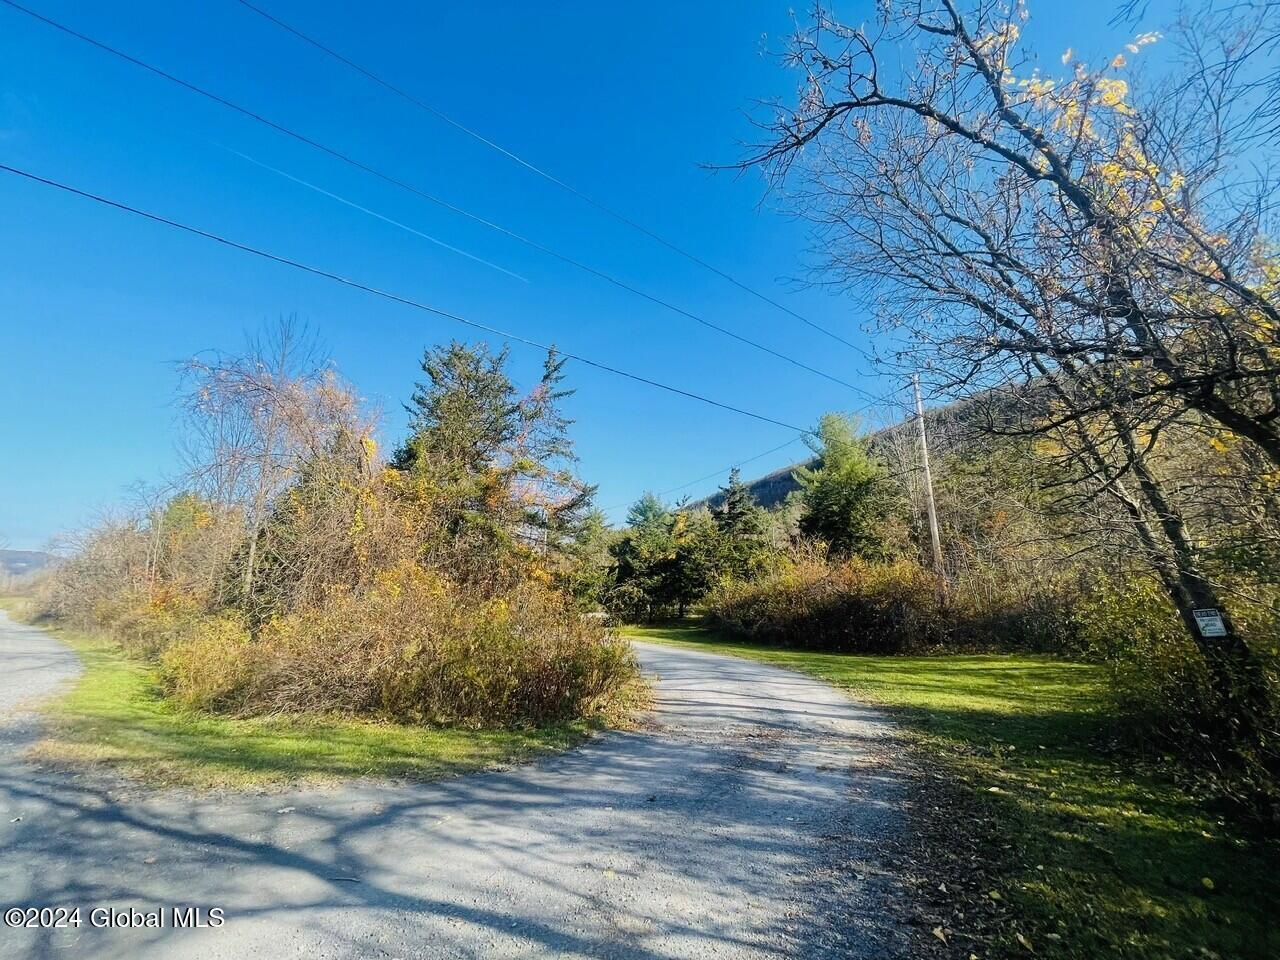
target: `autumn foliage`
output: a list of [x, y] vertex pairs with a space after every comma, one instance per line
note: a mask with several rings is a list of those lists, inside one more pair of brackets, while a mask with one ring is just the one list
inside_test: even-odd
[[581, 611], [565, 586], [573, 533], [591, 492], [573, 477], [571, 446], [558, 410], [560, 365], [553, 355], [537, 388], [519, 397], [504, 370], [505, 355], [455, 343], [426, 353], [411, 434], [390, 463], [383, 461], [353, 392], [328, 370], [294, 370], [283, 337], [273, 350], [194, 366], [187, 439], [195, 461], [182, 490], [89, 530], [44, 591], [47, 615], [110, 631], [130, 653], [155, 662], [165, 687], [182, 706], [237, 714], [329, 713], [435, 724], [526, 726], [562, 722], [612, 712], [637, 677], [629, 648]]

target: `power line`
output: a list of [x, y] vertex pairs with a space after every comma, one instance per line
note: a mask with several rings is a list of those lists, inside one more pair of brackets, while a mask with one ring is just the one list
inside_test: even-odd
[[[803, 439], [803, 437], [794, 437], [781, 444], [754, 456], [740, 460], [726, 467], [672, 488], [655, 493], [654, 495], [660, 498], [714, 478], [726, 475], [729, 471], [773, 454]], [[613, 506], [602, 508], [606, 513], [632, 504], [628, 503], [621, 503]]]
[[530, 282], [527, 278], [492, 262], [472, 254], [413, 227], [389, 217], [321, 187], [268, 164], [233, 148], [215, 143], [220, 148], [239, 157], [247, 162], [264, 169], [342, 204], [437, 245], [525, 283]]
[[386, 291], [317, 267], [274, 254], [202, 229], [48, 178], [1, 163], [0, 170], [185, 232], [370, 294], [445, 318], [500, 337], [545, 351], [554, 350], [566, 358], [606, 372], [754, 419], [805, 434], [809, 432], [803, 428], [759, 414], [593, 360], [450, 312], [434, 306]]
[[[654, 496], [663, 497], [719, 476], [723, 476], [733, 469], [768, 456], [806, 437], [816, 435], [811, 429], [803, 436], [793, 438], [778, 446], [751, 457], [741, 460], [721, 469], [667, 490], [657, 492]], [[892, 405], [888, 394], [871, 403], [846, 412], [851, 415], [856, 415], [866, 411], [879, 404]], [[606, 513], [630, 505], [633, 501], [602, 508]], [[888, 474], [887, 479], [898, 479], [905, 474]]]
[[752, 457], [746, 458], [719, 470], [681, 485], [659, 492], [657, 496], [665, 496], [678, 492], [687, 488], [714, 478], [725, 475], [734, 469], [763, 458], [786, 448], [804, 438], [797, 437]]
[[628, 226], [764, 302], [769, 304], [816, 330], [854, 350], [868, 359], [875, 360], [866, 350], [764, 294], [582, 191], [492, 140], [398, 86], [247, 0], [237, 0], [246, 8], [393, 93], [542, 178], [568, 192], [614, 219]]
[[706, 319], [635, 287], [611, 275], [423, 190], [253, 111], [21, 5], [13, 0], [0, 0], [4, 4], [66, 34], [238, 113], [349, 165], [434, 204], [489, 228], [529, 247], [605, 281], [623, 290], [685, 317], [762, 352], [868, 397], [874, 396], [864, 389]]

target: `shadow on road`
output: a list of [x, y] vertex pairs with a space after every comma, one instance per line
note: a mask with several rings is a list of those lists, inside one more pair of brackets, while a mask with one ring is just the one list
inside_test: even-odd
[[894, 829], [900, 788], [887, 773], [852, 764], [887, 733], [884, 723], [818, 683], [743, 661], [657, 648], [641, 650], [646, 667], [658, 673], [659, 730], [613, 734], [536, 765], [429, 784], [362, 783], [283, 794], [154, 794], [122, 801], [114, 783], [9, 761], [0, 773], [0, 898], [5, 906], [196, 906], [225, 908], [226, 925], [213, 930], [106, 930], [0, 931], [1, 954], [18, 957], [349, 956], [373, 957], [578, 956], [655, 960], [668, 957], [886, 956], [898, 935], [883, 909], [893, 882], [876, 867], [876, 850]]

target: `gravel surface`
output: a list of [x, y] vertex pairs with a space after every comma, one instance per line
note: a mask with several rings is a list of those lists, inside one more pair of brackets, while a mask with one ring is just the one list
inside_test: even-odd
[[[28, 764], [21, 753], [35, 735], [30, 703], [75, 675], [80, 667], [70, 650], [37, 629], [13, 623], [0, 611], [0, 906], [82, 907], [79, 928], [0, 930], [0, 957], [326, 958], [583, 957], [635, 958], [892, 957], [905, 955], [905, 936], [887, 908], [902, 890], [876, 863], [901, 823], [902, 784], [876, 757], [889, 749], [887, 721], [821, 683], [753, 661], [637, 643], [638, 658], [655, 680], [655, 711], [642, 729], [600, 736], [580, 748], [525, 766], [431, 783], [350, 782], [326, 788], [264, 793], [153, 791]], [[92, 908], [162, 912], [164, 928], [94, 927]], [[226, 920], [218, 928], [175, 928], [172, 907], [222, 908]]]

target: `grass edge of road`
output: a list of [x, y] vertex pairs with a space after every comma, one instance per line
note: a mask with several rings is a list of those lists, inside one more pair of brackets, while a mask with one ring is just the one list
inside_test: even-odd
[[[126, 656], [116, 642], [104, 636], [42, 624], [38, 627], [71, 647], [82, 660], [83, 672], [65, 689], [40, 705], [47, 722], [46, 736], [29, 751], [32, 759], [60, 766], [106, 770], [147, 786], [195, 788], [271, 788], [363, 777], [414, 780], [430, 780], [525, 761], [579, 744], [600, 725], [582, 722], [525, 730], [431, 727], [324, 716], [235, 718], [185, 710], [166, 699], [152, 666]], [[0, 608], [21, 621], [24, 606], [20, 598], [0, 598]]]
[[627, 628], [625, 636], [746, 657], [815, 676], [883, 709], [898, 721], [908, 748], [912, 794], [910, 835], [892, 855], [915, 893], [914, 916], [921, 951], [961, 957], [1183, 958], [1261, 960], [1280, 955], [1280, 927], [1273, 926], [1266, 904], [1280, 904], [1280, 850], [1275, 843], [1235, 832], [1209, 802], [1164, 770], [1118, 745], [1099, 667], [1041, 657], [1010, 654], [881, 656], [816, 653], [728, 641], [696, 626]]

